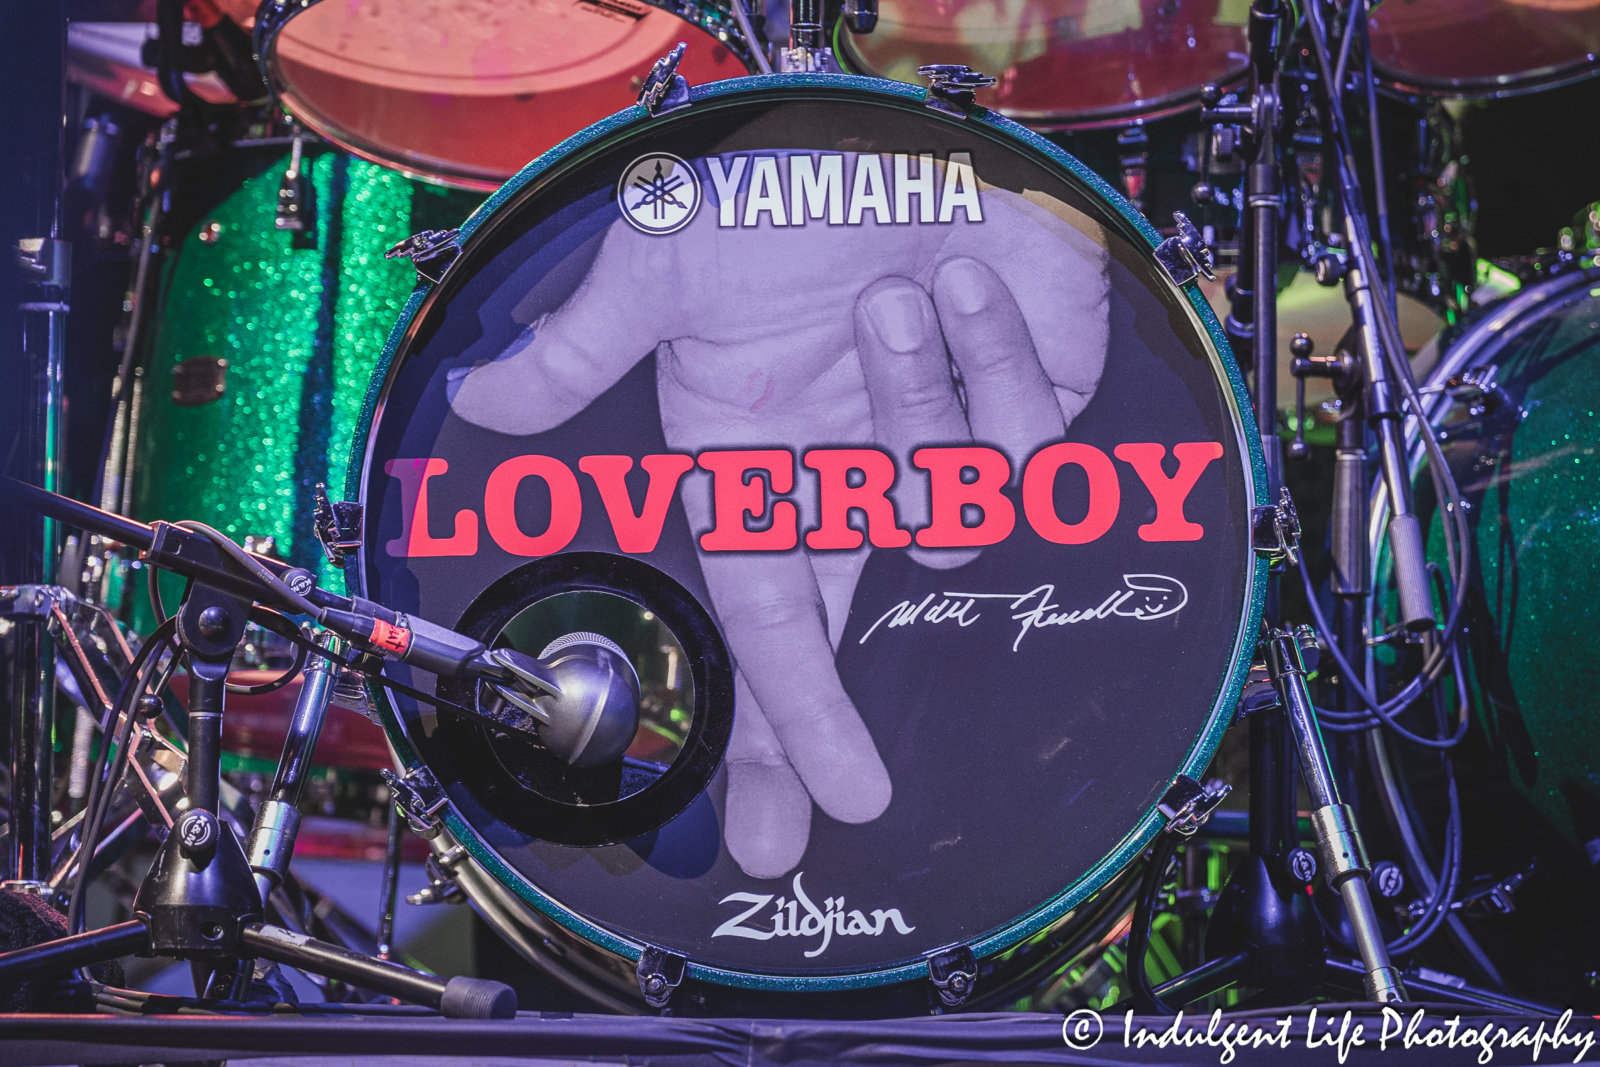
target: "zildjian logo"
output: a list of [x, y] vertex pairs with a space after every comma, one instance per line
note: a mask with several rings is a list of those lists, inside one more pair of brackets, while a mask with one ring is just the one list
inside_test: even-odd
[[684, 180], [675, 174], [669, 178], [663, 174], [662, 161], [658, 159], [655, 163], [655, 172], [653, 178], [648, 179], [641, 175], [634, 178], [634, 186], [643, 191], [643, 196], [635, 206], [635, 210], [651, 206], [653, 219], [659, 223], [665, 219], [665, 212], [667, 204], [687, 210], [688, 206], [676, 197], [676, 190], [684, 185]]

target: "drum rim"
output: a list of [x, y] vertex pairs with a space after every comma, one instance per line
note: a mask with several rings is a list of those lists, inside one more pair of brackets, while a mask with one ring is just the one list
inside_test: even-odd
[[[280, 33], [298, 15], [324, 0], [261, 0], [256, 15], [253, 43], [258, 68], [273, 100], [318, 135], [353, 155], [399, 173], [408, 178], [471, 191], [492, 192], [518, 179], [527, 167], [507, 177], [496, 171], [412, 153], [354, 136], [312, 106], [305, 97], [293, 91], [281, 69], [275, 47]], [[756, 67], [749, 45], [731, 14], [713, 4], [685, 5], [665, 0], [639, 0], [708, 36], [712, 42], [728, 49], [749, 72]]]
[[1398, 67], [1375, 61], [1372, 68], [1385, 89], [1404, 94], [1442, 97], [1452, 99], [1504, 99], [1543, 91], [1577, 83], [1600, 75], [1600, 55], [1591, 54], [1585, 58], [1510, 74], [1484, 78], [1435, 78], [1408, 73]]
[[[1574, 290], [1586, 290], [1600, 282], [1600, 257], [1591, 265], [1527, 285], [1488, 307], [1487, 313], [1454, 339], [1422, 384], [1425, 389], [1467, 370], [1483, 365], [1520, 338], [1529, 327], [1544, 321], [1547, 314], [1581, 298]], [[1379, 589], [1388, 557], [1381, 551], [1389, 514], [1389, 497], [1381, 475], [1375, 476], [1369, 496], [1368, 556], [1369, 580]], [[1415, 417], [1407, 416], [1404, 431], [1409, 476], [1414, 484], [1421, 473], [1427, 456]], [[1421, 394], [1428, 423], [1435, 425], [1451, 408], [1448, 397], [1442, 392]], [[1375, 598], [1369, 598], [1369, 627]]]
[[[774, 74], [722, 80], [690, 89], [690, 104], [733, 106], [755, 97], [873, 102], [900, 108], [924, 108], [927, 91], [905, 83], [845, 74]], [[459, 228], [464, 254], [481, 230], [486, 238], [498, 228], [491, 223], [506, 204], [528, 197], [600, 148], [636, 129], [672, 120], [673, 112], [657, 117], [636, 104], [568, 138], [533, 161], [481, 205]], [[375, 365], [368, 394], [353, 434], [345, 497], [366, 504], [367, 473], [389, 388], [403, 361], [399, 359], [435, 302], [453, 293], [461, 273], [451, 272], [439, 284], [420, 280], [396, 322]], [[1060, 891], [1031, 910], [966, 942], [976, 957], [984, 958], [1014, 946], [1082, 903], [1142, 852], [1159, 830], [1163, 819], [1153, 803], [1114, 849]], [[942, 119], [977, 123], [996, 141], [1022, 142], [1039, 157], [1036, 162], [1104, 202], [1109, 220], [1129, 242], [1151, 254], [1161, 238], [1156, 229], [1104, 180], [1044, 137], [994, 112], [977, 107], [963, 120], [934, 111]], [[1173, 775], [1202, 776], [1234, 714], [1248, 674], [1263, 613], [1269, 563], [1254, 554], [1228, 672], [1219, 680], [1209, 719]], [[1194, 322], [1211, 342], [1207, 353], [1233, 420], [1250, 506], [1269, 504], [1264, 456], [1243, 379], [1217, 317], [1192, 281], [1180, 288]], [[646, 946], [601, 926], [553, 897], [511, 868], [450, 805], [441, 811], [443, 824], [483, 868], [528, 905], [598, 947], [637, 962]], [[688, 959], [687, 977], [730, 987], [797, 992], [824, 992], [875, 987], [927, 977], [925, 957], [839, 972], [741, 971]], [[398, 757], [407, 772], [422, 765], [383, 686], [374, 686], [375, 704]], [[352, 589], [365, 590], [365, 552], [346, 562], [346, 581]]]
[[[993, 109], [1005, 117], [1033, 128], [1063, 131], [1086, 131], [1156, 121], [1202, 107], [1201, 93], [1206, 84], [1215, 84], [1226, 90], [1241, 84], [1249, 78], [1250, 69], [1247, 61], [1241, 68], [1227, 72], [1210, 82], [1204, 82], [1186, 89], [1131, 103], [1095, 108], [1043, 111], [1003, 108]], [[858, 76], [893, 81], [875, 73], [851, 43], [854, 35], [847, 31], [841, 19], [834, 28], [834, 49], [836, 56], [843, 57]]]

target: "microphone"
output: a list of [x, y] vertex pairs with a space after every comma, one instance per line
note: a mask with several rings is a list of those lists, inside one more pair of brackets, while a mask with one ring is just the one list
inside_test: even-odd
[[618, 760], [630, 745], [637, 730], [641, 686], [634, 668], [620, 647], [602, 635], [574, 631], [549, 643], [536, 660], [509, 648], [494, 648], [487, 657], [508, 671], [514, 683], [511, 687], [490, 682], [489, 687], [500, 699], [538, 720], [537, 734], [548, 749], [570, 764], [586, 768]]
[[591, 767], [619, 760], [631, 743], [638, 727], [641, 686], [635, 669], [623, 650], [608, 638], [589, 632], [572, 632], [551, 642], [536, 658], [509, 648], [488, 649], [483, 643], [420, 618], [394, 612], [364, 598], [351, 598], [353, 611], [327, 609], [322, 622], [389, 657], [442, 676], [474, 678], [486, 683], [491, 695], [481, 711], [484, 718], [508, 730], [537, 737], [551, 752], [573, 766]]

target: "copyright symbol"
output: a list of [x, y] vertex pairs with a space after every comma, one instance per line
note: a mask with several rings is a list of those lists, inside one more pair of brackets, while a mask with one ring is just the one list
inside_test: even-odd
[[1062, 1028], [1062, 1034], [1064, 1042], [1068, 1048], [1079, 1051], [1090, 1049], [1100, 1041], [1103, 1035], [1103, 1024], [1099, 1013], [1090, 1009], [1078, 1009], [1065, 1017]]

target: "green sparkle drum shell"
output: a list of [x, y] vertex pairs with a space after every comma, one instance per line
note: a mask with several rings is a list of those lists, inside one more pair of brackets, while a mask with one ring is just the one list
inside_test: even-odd
[[144, 399], [139, 428], [135, 516], [145, 521], [199, 519], [235, 539], [271, 536], [282, 557], [322, 573], [324, 585], [343, 576], [325, 565], [311, 529], [314, 485], [328, 483], [335, 498], [365, 392], [387, 332], [415, 285], [409, 261], [384, 259], [385, 250], [419, 229], [454, 226], [477, 206], [482, 196], [442, 189], [336, 151], [307, 145], [302, 163], [309, 200], [304, 230], [278, 229], [279, 190], [290, 162], [291, 142], [280, 139], [204, 155], [180, 153], [172, 168], [166, 225], [171, 241], [145, 367]]
[[[1600, 618], [1600, 459], [1600, 266], [1568, 274], [1525, 290], [1498, 304], [1454, 342], [1428, 380], [1431, 417], [1466, 504], [1473, 537], [1472, 576], [1464, 623], [1471, 697], [1482, 735], [1470, 739], [1461, 756], [1471, 770], [1468, 801], [1496, 809], [1495, 818], [1517, 826], [1518, 847], [1542, 863], [1600, 864], [1600, 658], [1595, 647]], [[1429, 558], [1446, 566], [1441, 520], [1418, 445], [1413, 448], [1420, 506], [1434, 509]], [[1471, 383], [1489, 380], [1487, 393]]]

